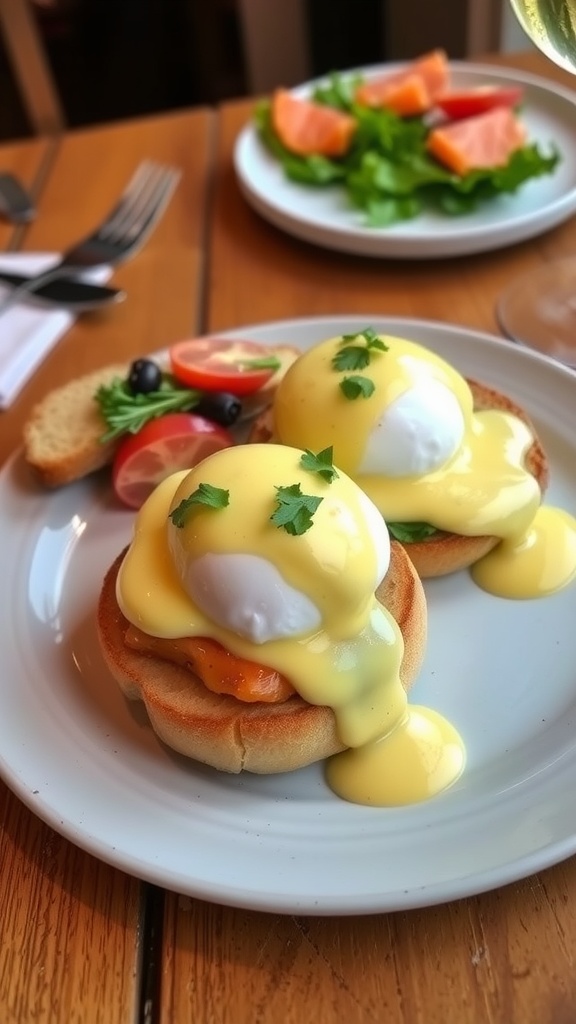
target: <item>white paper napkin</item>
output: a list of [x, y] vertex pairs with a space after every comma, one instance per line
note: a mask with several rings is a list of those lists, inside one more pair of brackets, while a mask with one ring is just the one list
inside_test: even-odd
[[[74, 322], [75, 316], [67, 311], [21, 303], [7, 309], [5, 313], [0, 313], [0, 409], [8, 408], [45, 356]], [[58, 254], [48, 253], [0, 254], [0, 270], [31, 275], [43, 272], [59, 259]], [[104, 283], [110, 276], [111, 268], [105, 267], [88, 271], [82, 275], [85, 280], [95, 283]], [[0, 282], [0, 302], [8, 290]]]

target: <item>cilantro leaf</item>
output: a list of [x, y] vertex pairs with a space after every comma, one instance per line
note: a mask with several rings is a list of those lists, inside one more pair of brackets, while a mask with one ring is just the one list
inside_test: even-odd
[[316, 454], [306, 449], [300, 460], [301, 465], [306, 469], [319, 475], [329, 483], [338, 478], [339, 475], [333, 465], [333, 447], [329, 446]]
[[[368, 327], [363, 330], [354, 334], [343, 335], [340, 344], [342, 346], [332, 359], [332, 366], [336, 371], [357, 370], [366, 368], [371, 361], [372, 350], [387, 351], [388, 347], [372, 328]], [[362, 340], [366, 344], [350, 344], [350, 342], [356, 342]]]
[[332, 366], [336, 371], [359, 370], [366, 368], [370, 362], [370, 354], [367, 349], [356, 345], [348, 345], [335, 354], [332, 360]]
[[342, 344], [344, 344], [355, 341], [360, 338], [364, 339], [368, 348], [377, 348], [381, 350], [387, 351], [388, 347], [382, 340], [372, 327], [367, 327], [362, 330], [351, 334], [346, 334], [342, 335]]
[[317, 496], [302, 494], [300, 484], [276, 487], [277, 508], [269, 518], [278, 528], [282, 528], [291, 535], [300, 535], [306, 532], [312, 525], [312, 516], [323, 499]]
[[352, 375], [344, 378], [341, 382], [339, 386], [345, 397], [349, 400], [354, 400], [360, 397], [368, 398], [375, 392], [375, 385], [371, 379], [360, 375]]
[[412, 543], [421, 541], [427, 539], [438, 532], [437, 528], [425, 522], [410, 522], [406, 523], [398, 522], [387, 522], [388, 531], [393, 538], [402, 543]]
[[197, 508], [202, 506], [215, 509], [221, 509], [229, 505], [229, 491], [209, 484], [201, 482], [196, 490], [186, 498], [182, 500], [179, 504], [168, 516], [177, 528], [183, 528], [193, 511]]

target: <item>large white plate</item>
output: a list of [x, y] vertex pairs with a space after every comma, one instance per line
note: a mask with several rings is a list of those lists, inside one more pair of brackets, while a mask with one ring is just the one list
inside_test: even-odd
[[[495, 198], [474, 213], [451, 218], [440, 213], [427, 212], [413, 220], [382, 229], [363, 226], [361, 213], [351, 208], [342, 188], [317, 189], [300, 186], [285, 178], [281, 165], [265, 149], [253, 124], [247, 125], [238, 137], [234, 157], [237, 178], [244, 196], [257, 212], [276, 226], [292, 235], [327, 248], [374, 257], [409, 258], [447, 257], [493, 250], [533, 237], [557, 225], [572, 215], [576, 209], [576, 94], [544, 79], [514, 70], [465, 63], [451, 62], [454, 88], [466, 88], [483, 84], [521, 84], [525, 90], [522, 116], [532, 140], [539, 142], [546, 152], [554, 143], [563, 157], [554, 173], [527, 183], [513, 196]], [[293, 91], [305, 96], [312, 87], [310, 83]], [[368, 78], [383, 68], [362, 69]]]
[[[391, 810], [371, 809], [341, 802], [327, 790], [320, 765], [279, 777], [226, 776], [172, 754], [157, 741], [139, 708], [125, 701], [103, 665], [95, 635], [95, 606], [104, 570], [131, 535], [132, 513], [116, 508], [107, 475], [48, 494], [37, 490], [17, 455], [0, 476], [0, 576], [5, 597], [0, 625], [0, 768], [5, 781], [34, 812], [79, 846], [126, 871], [171, 889], [223, 903], [283, 912], [329, 914], [386, 911], [437, 903], [499, 886], [566, 858], [576, 849], [576, 586], [543, 601], [513, 602], [492, 598], [473, 586], [466, 573], [429, 583], [430, 641], [424, 669], [413, 696], [446, 714], [460, 730], [469, 749], [466, 773], [451, 790], [427, 804]], [[574, 375], [541, 356], [490, 337], [436, 323], [367, 316], [285, 322], [248, 328], [235, 333], [271, 342], [287, 341], [306, 346], [329, 336], [367, 326], [417, 339], [440, 352], [466, 373], [505, 389], [532, 413], [550, 455], [553, 479], [548, 500], [576, 511], [576, 411]]]

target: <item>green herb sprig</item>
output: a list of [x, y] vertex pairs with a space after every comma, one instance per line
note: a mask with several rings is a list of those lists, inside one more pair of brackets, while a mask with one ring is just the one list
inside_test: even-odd
[[324, 449], [316, 454], [306, 449], [300, 459], [300, 463], [304, 469], [317, 474], [329, 483], [338, 478], [338, 474], [333, 464], [333, 447], [331, 446]]
[[261, 369], [269, 369], [277, 372], [281, 365], [281, 360], [274, 355], [252, 358], [237, 360], [237, 364], [243, 368], [256, 370]]
[[[337, 371], [360, 370], [364, 369], [369, 365], [374, 352], [383, 352], [388, 351], [389, 346], [380, 338], [372, 328], [367, 328], [362, 331], [352, 334], [342, 336], [341, 347], [332, 360], [332, 366]], [[359, 339], [364, 342], [359, 344]]]
[[183, 528], [195, 509], [206, 507], [214, 509], [221, 509], [229, 506], [229, 491], [209, 484], [201, 482], [196, 490], [186, 498], [182, 500], [179, 504], [168, 516], [176, 528]]
[[349, 400], [354, 400], [360, 397], [368, 398], [374, 393], [375, 389], [374, 383], [371, 379], [361, 375], [352, 375], [346, 377], [340, 382], [339, 386], [345, 397]]
[[287, 533], [293, 536], [304, 534], [312, 525], [312, 517], [323, 499], [314, 495], [303, 494], [299, 484], [276, 487], [276, 495], [277, 507], [269, 519], [279, 528], [283, 528]]
[[198, 403], [202, 393], [194, 389], [183, 389], [176, 386], [172, 378], [165, 374], [159, 390], [146, 393], [133, 393], [127, 382], [119, 378], [114, 379], [109, 385], [101, 385], [94, 396], [107, 429], [100, 439], [104, 443], [128, 433], [136, 434], [149, 421], [171, 412], [192, 410]]

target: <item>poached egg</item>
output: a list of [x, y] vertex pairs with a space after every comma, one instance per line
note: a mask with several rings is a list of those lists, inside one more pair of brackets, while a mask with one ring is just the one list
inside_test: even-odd
[[518, 416], [492, 409], [477, 412], [469, 384], [457, 370], [435, 353], [410, 340], [377, 334], [368, 329], [353, 336], [331, 338], [300, 355], [278, 386], [273, 408], [275, 440], [284, 444], [316, 450], [332, 445], [334, 461], [360, 485], [393, 529], [395, 525], [425, 524], [428, 528], [462, 536], [494, 536], [500, 542], [471, 569], [475, 581], [486, 590], [504, 597], [536, 597], [556, 591], [576, 578], [576, 519], [564, 511], [543, 506], [539, 483], [524, 464], [533, 442], [532, 431]]
[[[212, 455], [189, 472], [176, 473], [158, 486], [136, 516], [134, 536], [117, 577], [117, 604], [129, 622], [150, 635], [163, 638], [210, 637], [238, 656], [278, 669], [307, 702], [333, 708], [339, 737], [348, 749], [330, 759], [326, 774], [330, 785], [341, 796], [355, 802], [386, 806], [424, 800], [449, 786], [462, 772], [465, 749], [455, 729], [441, 716], [426, 708], [410, 708], [399, 675], [404, 650], [403, 637], [396, 622], [374, 594], [389, 568], [390, 542], [386, 524], [373, 503], [347, 474], [332, 467], [328, 475], [305, 467], [300, 449], [274, 444], [234, 446]], [[315, 499], [303, 522], [277, 517], [281, 494], [287, 489], [299, 502], [299, 496]]]

